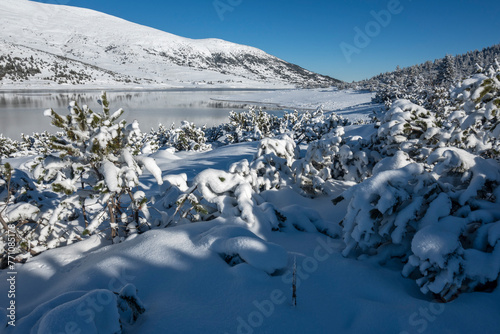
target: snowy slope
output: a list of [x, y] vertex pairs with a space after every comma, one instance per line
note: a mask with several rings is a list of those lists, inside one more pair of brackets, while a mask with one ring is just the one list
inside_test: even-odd
[[[146, 310], [134, 325], [124, 326], [123, 333], [383, 333], [499, 333], [500, 319], [496, 316], [500, 311], [500, 292], [465, 294], [449, 304], [439, 303], [421, 294], [412, 280], [403, 278], [397, 268], [385, 267], [369, 261], [356, 261], [342, 256], [343, 242], [317, 233], [290, 231], [286, 233], [274, 232], [263, 242], [235, 221], [220, 220], [151, 231], [114, 246], [96, 236], [71, 246], [48, 251], [24, 264], [16, 264], [17, 308], [17, 327], [9, 327], [6, 333], [55, 333], [81, 330], [85, 333], [112, 333], [103, 329], [111, 326], [112, 317], [102, 318], [113, 310], [113, 305], [105, 291], [119, 292], [126, 284], [134, 284]], [[175, 174], [185, 172], [191, 175], [206, 167], [224, 168], [232, 162], [250, 157], [256, 149], [255, 143], [244, 143], [201, 154], [181, 153], [177, 156], [166, 154], [155, 156], [161, 168]], [[316, 210], [330, 224], [344, 215], [343, 208], [331, 205], [330, 198], [311, 200], [289, 190], [264, 192], [265, 200], [281, 208], [294, 204]], [[236, 237], [241, 248], [251, 253], [246, 262], [232, 267], [225, 262], [214, 243], [222, 244]], [[294, 258], [298, 268], [297, 306], [292, 306], [292, 270]], [[266, 274], [265, 267], [285, 265], [285, 272], [275, 275]], [[7, 271], [0, 272], [0, 291], [8, 291]], [[8, 294], [0, 294], [0, 305], [6, 305]], [[89, 330], [89, 324], [96, 323], [100, 332]], [[349, 185], [339, 182], [338, 194]], [[47, 320], [57, 315], [59, 320], [52, 323]], [[281, 259], [283, 250], [287, 251], [288, 257]]]
[[[30, 48], [37, 50], [36, 57], [50, 62], [50, 57], [59, 56], [110, 71], [132, 79], [141, 85], [188, 86], [204, 84], [223, 86], [278, 87], [290, 87], [294, 85], [333, 85], [337, 80], [316, 74], [267, 54], [261, 50], [216, 39], [197, 40], [185, 38], [133, 23], [108, 15], [90, 10], [66, 6], [38, 3], [25, 0], [1, 0], [0, 5], [2, 16], [0, 23], [0, 42], [7, 43], [8, 47]], [[2, 48], [4, 55], [7, 51]]]

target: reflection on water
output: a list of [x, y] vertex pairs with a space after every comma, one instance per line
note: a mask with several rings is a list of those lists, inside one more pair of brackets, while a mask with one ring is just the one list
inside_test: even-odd
[[[137, 118], [143, 132], [147, 132], [152, 128], [158, 128], [159, 123], [169, 126], [173, 123], [178, 124], [185, 119], [200, 126], [204, 125], [211, 126], [226, 122], [230, 109], [224, 108], [216, 108], [214, 102], [210, 99], [235, 94], [241, 94], [243, 91], [225, 91], [221, 90], [205, 91], [181, 90], [183, 91], [147, 91], [119, 92], [111, 91], [107, 93], [112, 112], [122, 107], [125, 111], [123, 118], [130, 122]], [[77, 101], [79, 105], [88, 105], [92, 110], [100, 112], [101, 108], [97, 102], [101, 91], [77, 92], [39, 92], [19, 91], [17, 92], [0, 92], [0, 134], [15, 139], [19, 139], [21, 133], [30, 134], [34, 132], [42, 132], [46, 130], [52, 132], [58, 130], [50, 125], [50, 119], [43, 116], [43, 110], [51, 108], [62, 115], [69, 113], [67, 107], [70, 101]]]

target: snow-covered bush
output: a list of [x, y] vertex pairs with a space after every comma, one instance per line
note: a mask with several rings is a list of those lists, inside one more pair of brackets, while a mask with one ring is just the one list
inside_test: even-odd
[[180, 128], [173, 130], [173, 135], [171, 140], [174, 142], [174, 146], [177, 150], [182, 151], [205, 151], [211, 148], [210, 144], [206, 143], [205, 133], [204, 132], [205, 128], [198, 128], [192, 123], [183, 121]]
[[[291, 129], [295, 139], [299, 142], [309, 143], [317, 140], [336, 129], [335, 128], [349, 125], [349, 121], [346, 119], [332, 112], [327, 115], [323, 111], [322, 107], [318, 107], [314, 112], [305, 112], [299, 115], [297, 121], [293, 124], [291, 124]], [[285, 114], [284, 120], [286, 123], [287, 119]]]
[[457, 148], [441, 148], [432, 153], [427, 162], [434, 165], [433, 174], [443, 192], [439, 195], [440, 201], [419, 223], [419, 229], [412, 241], [412, 253], [404, 271], [407, 276], [416, 271], [417, 282], [424, 293], [431, 292], [438, 295], [445, 301], [452, 299], [460, 292], [470, 290], [496, 281], [500, 273], [500, 252], [496, 247], [499, 235], [495, 233], [495, 226], [500, 218], [500, 210], [494, 208], [499, 205], [500, 177], [500, 164], [494, 160], [481, 158]]
[[490, 157], [497, 157], [500, 150], [500, 140], [499, 142], [500, 128], [499, 126], [500, 120], [499, 110], [500, 106], [500, 64], [496, 61], [495, 64], [487, 69], [469, 79], [463, 81], [452, 93], [454, 106], [451, 110], [447, 120], [453, 129], [450, 135], [450, 141], [454, 142], [457, 146], [478, 154]]
[[[205, 220], [210, 220], [217, 217], [239, 216], [241, 209], [237, 209], [239, 205], [238, 200], [243, 194], [243, 189], [247, 183], [244, 178], [235, 173], [230, 173], [219, 170], [207, 169], [198, 174], [193, 180], [193, 186], [181, 195], [177, 201], [179, 207], [188, 202], [190, 207], [180, 216], [183, 218], [190, 216], [190, 221]], [[250, 198], [253, 192], [250, 191]]]
[[[49, 191], [40, 191], [32, 180], [28, 174], [18, 169], [14, 169], [7, 163], [0, 166], [0, 231], [1, 235], [0, 244], [0, 248], [5, 250], [2, 254], [2, 261], [6, 261], [7, 253], [18, 261], [23, 261], [32, 254], [36, 254], [47, 247], [53, 240], [40, 238], [43, 233], [43, 226], [38, 222], [48, 215], [55, 206], [57, 202], [57, 196], [53, 193]], [[71, 226], [64, 230], [64, 232], [70, 234]]]
[[252, 141], [257, 141], [267, 137], [273, 137], [281, 133], [281, 122], [279, 118], [254, 107], [252, 107], [247, 111], [239, 112], [231, 111], [228, 116], [229, 122], [210, 128], [206, 130], [207, 136], [207, 140], [212, 143], [216, 143], [220, 145]]
[[457, 84], [451, 92], [451, 98], [431, 101], [427, 104], [417, 104], [407, 100], [396, 100], [388, 111], [379, 117], [380, 126], [376, 139], [379, 143], [379, 150], [386, 155], [392, 155], [399, 150], [405, 151], [413, 158], [419, 161], [424, 161], [432, 149], [439, 147], [452, 146], [462, 148], [470, 152], [488, 157], [496, 157], [500, 151], [500, 143], [497, 138], [500, 133], [498, 110], [500, 106], [500, 66], [498, 62], [487, 69]]
[[379, 157], [376, 153], [371, 151], [366, 142], [357, 137], [346, 137], [343, 127], [339, 126], [318, 140], [311, 142], [308, 146], [306, 154], [304, 158], [296, 161], [293, 165], [295, 180], [305, 194], [312, 195], [319, 193], [328, 193], [329, 180], [340, 180], [360, 182], [370, 176], [372, 167]]
[[[41, 133], [33, 133], [32, 135], [28, 135], [22, 134], [21, 137], [22, 139], [20, 143], [21, 148], [19, 153], [25, 155], [23, 156], [30, 155], [48, 154], [52, 151], [49, 146], [51, 135], [46, 131]], [[56, 137], [62, 135], [62, 133], [56, 133], [55, 135]]]
[[417, 105], [427, 109], [442, 110], [449, 102], [450, 93], [448, 83], [444, 86], [431, 83], [424, 83], [421, 77], [408, 75], [404, 78], [403, 82], [398, 83], [394, 82], [386, 84], [379, 84], [375, 90], [377, 91], [372, 101], [376, 103], [384, 104], [386, 109], [389, 110], [394, 102], [402, 99], [407, 100]]
[[382, 116], [376, 137], [375, 142], [378, 151], [384, 156], [392, 156], [401, 150], [405, 152], [418, 161], [422, 161], [429, 153], [430, 148], [445, 145], [440, 142], [446, 135], [442, 135], [442, 124], [435, 114], [407, 100], [398, 100], [393, 103], [391, 108]]
[[299, 155], [294, 141], [286, 135], [282, 135], [281, 139], [273, 138], [266, 138], [261, 141], [257, 152], [253, 160], [250, 165], [250, 170], [254, 173], [253, 186], [256, 190], [261, 191], [272, 189], [278, 189], [292, 183], [292, 170], [290, 168]]
[[295, 181], [306, 194], [311, 194], [311, 195], [324, 192], [323, 184], [334, 176], [333, 171], [338, 163], [335, 159], [340, 150], [339, 147], [343, 141], [344, 129], [340, 127], [333, 132], [316, 141], [310, 143], [304, 158], [296, 161], [292, 166], [294, 173]]
[[179, 151], [205, 151], [210, 149], [211, 145], [207, 143], [207, 139], [205, 133], [205, 127], [201, 128], [196, 127], [193, 123], [183, 121], [180, 128], [176, 128], [173, 123], [169, 130], [160, 124], [158, 130], [152, 130], [143, 141], [147, 143], [146, 145], [149, 146], [149, 151], [156, 151], [160, 148], [167, 148], [172, 147]]
[[[391, 101], [391, 108], [384, 114], [378, 115], [378, 130], [367, 143], [366, 151], [375, 156], [373, 162], [378, 162], [371, 171], [373, 176], [346, 191], [335, 202], [346, 200], [348, 204], [348, 211], [342, 222], [344, 240], [346, 244], [343, 254], [347, 256], [351, 254], [374, 257], [383, 263], [394, 258], [401, 260], [404, 265], [403, 274], [416, 280], [423, 293], [431, 293], [445, 301], [449, 301], [464, 291], [492, 289], [496, 286], [500, 271], [500, 251], [498, 246], [500, 211], [500, 171], [498, 137], [498, 109], [500, 105], [500, 65], [496, 63], [492, 67], [456, 84], [449, 98], [421, 101], [417, 104], [408, 100]], [[324, 143], [319, 142], [309, 146], [310, 151], [318, 156], [311, 165], [315, 167], [331, 166], [333, 153], [337, 152], [339, 144], [327, 146], [324, 157], [317, 148]], [[318, 175], [319, 170], [308, 167]], [[445, 96], [437, 93], [433, 97]]]
[[[500, 192], [500, 165], [496, 160], [482, 158], [457, 148], [438, 148], [427, 159], [428, 165], [412, 163], [408, 156], [402, 152], [395, 156], [381, 160], [374, 168], [374, 176], [347, 190], [335, 202], [348, 200], [348, 211], [342, 222], [343, 236], [346, 246], [343, 252], [345, 256], [353, 254], [373, 256], [383, 263], [395, 257], [405, 262], [404, 275], [413, 277], [424, 293], [431, 292], [446, 301], [455, 297], [460, 291], [467, 291], [495, 281], [500, 273], [499, 266], [491, 262], [498, 260], [499, 252], [496, 247], [499, 235], [494, 231], [500, 216], [500, 210], [496, 209]], [[485, 272], [475, 263], [478, 259], [491, 265]]]
[[341, 224], [343, 228], [343, 237], [346, 247], [343, 252], [344, 257], [355, 251], [373, 255], [379, 252], [384, 256], [381, 260], [388, 260], [388, 257], [405, 256], [409, 249], [409, 243], [417, 228], [418, 221], [422, 218], [429, 206], [436, 197], [437, 187], [428, 173], [425, 173], [423, 165], [413, 163], [399, 169], [381, 171], [365, 181], [350, 188], [334, 201], [335, 203], [345, 200], [349, 203], [347, 213]]
[[14, 153], [19, 151], [19, 146], [18, 148], [17, 142], [9, 138], [4, 137], [1, 133], [0, 135], [0, 158], [4, 157], [9, 157]]
[[[180, 224], [199, 221], [207, 221], [219, 218], [240, 221], [248, 226], [251, 230], [262, 235], [278, 228], [279, 224], [279, 216], [273, 205], [266, 203], [254, 189], [251, 182], [255, 176], [255, 172], [250, 172], [248, 161], [244, 160], [231, 166], [229, 172], [211, 169], [207, 169], [198, 174], [192, 181], [192, 185], [178, 196], [173, 207], [171, 200], [161, 200], [164, 209], [170, 212], [162, 226], [168, 226], [172, 224]], [[186, 187], [181, 177], [180, 187], [172, 184], [164, 196], [170, 199], [182, 189]]]
[[308, 111], [300, 113], [296, 111], [292, 112], [285, 112], [282, 117], [278, 117], [265, 112], [261, 110], [257, 111], [253, 108], [246, 112], [230, 112], [229, 118], [229, 122], [207, 130], [209, 141], [226, 144], [253, 141], [257, 141], [266, 138], [271, 138], [285, 134], [299, 143], [303, 142], [308, 143], [320, 138], [334, 129], [339, 126], [344, 126], [349, 124], [348, 120], [334, 113], [325, 114], [321, 107], [312, 112]]
[[270, 113], [263, 112], [260, 108], [257, 112], [254, 107], [247, 112], [242, 112], [238, 113], [233, 111], [229, 113], [229, 123], [226, 125], [227, 129], [227, 140], [231, 143], [236, 143], [240, 142], [261, 140], [262, 138], [275, 136], [278, 122], [278, 118], [269, 114]]
[[[250, 225], [255, 226], [259, 224], [270, 224], [267, 229], [277, 228], [278, 222], [273, 208], [262, 201], [258, 194], [262, 191], [270, 189], [275, 189], [292, 183], [290, 167], [297, 155], [294, 142], [286, 136], [282, 139], [263, 139], [252, 163], [245, 160], [232, 164], [228, 171], [208, 169], [198, 174], [192, 181], [192, 185], [188, 187], [185, 176], [167, 177], [166, 186], [161, 198], [155, 207], [159, 210], [166, 210], [171, 213], [167, 221], [188, 222], [214, 219], [218, 217], [240, 217]], [[176, 203], [175, 212], [174, 207], [172, 203]]]
[[232, 164], [228, 171], [209, 169], [203, 171], [196, 176], [189, 187], [186, 175], [166, 176], [161, 198], [156, 199], [155, 209], [159, 212], [164, 211], [163, 215], [156, 225], [161, 226], [166, 226], [191, 222], [213, 220], [219, 218], [241, 221], [248, 225], [251, 230], [262, 235], [275, 231], [283, 231], [293, 229], [300, 231], [318, 231], [327, 235], [337, 235], [337, 233], [324, 223], [317, 213], [309, 209], [292, 207], [281, 210], [276, 209], [271, 203], [265, 202], [260, 193], [267, 190], [274, 190], [286, 187], [293, 187], [294, 181], [290, 166], [297, 160], [297, 151], [294, 141], [286, 135], [280, 138], [266, 138], [261, 141], [257, 152], [251, 162], [246, 159]]
[[62, 133], [58, 133], [51, 135], [46, 131], [42, 133], [34, 133], [30, 135], [21, 134], [21, 140], [17, 141], [10, 138], [5, 138], [0, 133], [0, 158], [22, 157], [26, 156], [47, 154], [51, 152], [49, 145], [50, 137], [55, 136], [60, 136]]

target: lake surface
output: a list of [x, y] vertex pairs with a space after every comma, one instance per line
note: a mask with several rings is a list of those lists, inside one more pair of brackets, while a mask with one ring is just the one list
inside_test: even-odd
[[[237, 90], [168, 90], [164, 91], [108, 91], [107, 95], [110, 103], [110, 111], [113, 112], [122, 107], [125, 111], [122, 118], [130, 122], [137, 118], [142, 132], [147, 132], [152, 128], [157, 129], [160, 123], [168, 127], [173, 123], [180, 125], [181, 121], [186, 120], [194, 123], [199, 126], [205, 125], [210, 126], [217, 125], [228, 121], [229, 112], [236, 109], [220, 107], [221, 103], [211, 100], [236, 94], [240, 95], [247, 91]], [[43, 111], [52, 108], [61, 115], [67, 115], [70, 101], [76, 101], [80, 106], [87, 105], [95, 112], [99, 112], [103, 109], [97, 102], [100, 96], [100, 91], [72, 92], [64, 92], [20, 91], [0, 92], [0, 133], [13, 139], [20, 139], [21, 133], [28, 134], [45, 131], [54, 132], [58, 131], [50, 123], [50, 118], [43, 116]]]

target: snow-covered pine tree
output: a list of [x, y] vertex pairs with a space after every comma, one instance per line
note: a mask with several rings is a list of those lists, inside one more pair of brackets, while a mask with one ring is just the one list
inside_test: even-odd
[[438, 72], [436, 82], [439, 85], [447, 87], [455, 81], [457, 77], [457, 72], [455, 62], [455, 58], [449, 54], [445, 56], [445, 57], [440, 64], [438, 68]]
[[[141, 222], [136, 211], [126, 215], [127, 219], [122, 219], [127, 207], [123, 207], [122, 198], [124, 194], [132, 203], [136, 202], [135, 189], [139, 185], [138, 178], [144, 167], [152, 172], [158, 183], [162, 183], [161, 172], [152, 158], [137, 156], [136, 139], [140, 131], [136, 123], [128, 125], [124, 120], [118, 120], [124, 112], [122, 108], [111, 114], [105, 91], [99, 101], [102, 107], [102, 113], [94, 112], [86, 106], [81, 107], [75, 102], [71, 102], [69, 115], [63, 117], [51, 109], [45, 111], [45, 115], [51, 118], [54, 126], [62, 130], [62, 136], [51, 136], [50, 147], [56, 153], [45, 155], [34, 165], [33, 174], [39, 182], [50, 185], [54, 191], [64, 194], [65, 198], [54, 212], [54, 215], [60, 215], [69, 208], [72, 213], [72, 217], [77, 216], [85, 226], [84, 234], [91, 234], [97, 231], [103, 221], [109, 221], [112, 238], [118, 237], [120, 220], [124, 225], [131, 223], [134, 227], [128, 226], [128, 230], [136, 230]], [[87, 203], [91, 201], [101, 203], [102, 209], [95, 212], [89, 211]], [[140, 204], [130, 207], [139, 210]], [[121, 230], [125, 230], [125, 225]]]

